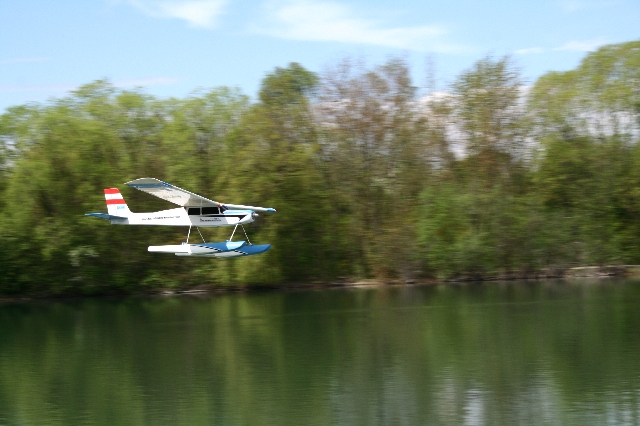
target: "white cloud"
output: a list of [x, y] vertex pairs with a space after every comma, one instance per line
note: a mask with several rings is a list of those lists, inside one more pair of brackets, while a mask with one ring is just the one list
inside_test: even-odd
[[533, 48], [529, 48], [519, 49], [514, 51], [515, 54], [525, 54], [538, 53], [542, 53], [544, 50], [542, 48], [538, 47], [531, 47]]
[[22, 57], [18, 58], [11, 58], [3, 60], [0, 60], [0, 63], [3, 64], [22, 63], [29, 62], [40, 62], [49, 60], [49, 58], [45, 57]]
[[169, 0], [165, 1], [149, 0], [128, 0], [128, 3], [144, 13], [150, 16], [158, 18], [174, 18], [186, 20], [191, 27], [211, 28], [215, 26], [217, 22], [217, 18], [224, 13], [224, 7], [228, 0]]
[[588, 52], [596, 50], [599, 47], [606, 44], [606, 41], [601, 38], [599, 39], [588, 40], [580, 41], [572, 41], [568, 42], [563, 45], [553, 49], [554, 50], [559, 51], [564, 50], [571, 51]]
[[270, 25], [253, 27], [254, 32], [265, 34], [280, 38], [296, 40], [313, 41], [330, 41], [376, 45], [409, 50], [449, 52], [461, 49], [459, 47], [447, 44], [441, 41], [441, 37], [446, 34], [445, 29], [439, 26], [432, 25], [405, 27], [385, 28], [380, 20], [375, 20], [360, 18], [348, 7], [336, 2], [321, 2], [306, 0], [289, 0], [291, 1], [272, 3], [267, 8], [267, 17]]

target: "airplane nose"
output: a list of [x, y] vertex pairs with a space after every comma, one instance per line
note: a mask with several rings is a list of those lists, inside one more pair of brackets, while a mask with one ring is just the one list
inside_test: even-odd
[[259, 214], [255, 212], [252, 213], [252, 218], [255, 219], [259, 217]]

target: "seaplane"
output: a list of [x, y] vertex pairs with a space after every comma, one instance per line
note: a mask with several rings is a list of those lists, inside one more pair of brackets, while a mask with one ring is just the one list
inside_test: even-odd
[[[156, 212], [136, 213], [131, 212], [118, 188], [105, 188], [104, 192], [108, 213], [88, 213], [84, 215], [108, 220], [113, 225], [141, 225], [184, 226], [189, 228], [186, 241], [179, 245], [148, 246], [148, 252], [172, 253], [178, 256], [229, 258], [260, 254], [272, 248], [270, 244], [255, 245], [251, 243], [243, 225], [253, 222], [259, 216], [258, 212], [276, 212], [274, 208], [269, 208], [222, 203], [214, 201], [154, 178], [141, 178], [124, 183], [127, 185], [177, 205], [181, 207]], [[219, 227], [222, 226], [235, 226], [229, 240], [222, 242], [206, 242], [200, 231], [199, 227]], [[194, 226], [204, 242], [196, 244], [189, 244], [189, 237]], [[239, 225], [243, 229], [246, 241], [231, 241]]]

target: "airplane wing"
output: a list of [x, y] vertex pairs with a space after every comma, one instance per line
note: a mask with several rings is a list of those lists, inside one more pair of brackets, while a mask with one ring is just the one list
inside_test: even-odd
[[189, 207], [212, 206], [218, 206], [220, 203], [206, 198], [154, 178], [141, 178], [125, 183], [127, 185], [152, 195], [180, 206]]
[[275, 209], [269, 208], [221, 203], [206, 198], [162, 181], [154, 178], [141, 178], [125, 183], [127, 185], [175, 204], [185, 207], [205, 207], [210, 206], [215, 207], [223, 205], [230, 209], [243, 209], [267, 212], [275, 212]]

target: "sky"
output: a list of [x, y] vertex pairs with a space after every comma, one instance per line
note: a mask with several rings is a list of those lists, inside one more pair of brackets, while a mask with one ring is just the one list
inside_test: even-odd
[[98, 79], [108, 79], [119, 88], [140, 88], [147, 93], [161, 97], [186, 97], [195, 90], [224, 86], [236, 86], [255, 100], [263, 76], [294, 61], [308, 69], [321, 74], [345, 58], [352, 58], [372, 66], [383, 63], [390, 58], [403, 58], [411, 67], [414, 86], [426, 87], [430, 69], [435, 77], [436, 89], [444, 89], [462, 72], [487, 55], [499, 57], [509, 54], [528, 85], [548, 71], [565, 71], [576, 67], [587, 53], [603, 45], [640, 39], [640, 0], [452, 0], [446, 1], [418, 0], [216, 0], [0, 0], [0, 113], [11, 106], [63, 97], [71, 90]]

